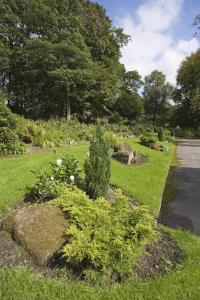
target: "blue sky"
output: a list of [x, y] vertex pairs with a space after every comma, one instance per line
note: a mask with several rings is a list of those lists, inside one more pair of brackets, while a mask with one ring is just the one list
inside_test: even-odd
[[132, 41], [127, 47], [122, 49], [122, 61], [128, 70], [137, 69], [143, 77], [155, 69], [159, 69], [165, 73], [168, 81], [175, 84], [176, 72], [182, 60], [187, 56], [198, 49], [200, 45], [200, 40], [193, 37], [195, 30], [191, 25], [197, 13], [200, 12], [200, 0], [115, 0], [97, 0], [97, 2], [105, 7], [108, 14], [113, 21], [115, 26], [119, 26], [124, 28], [126, 33], [132, 36]]

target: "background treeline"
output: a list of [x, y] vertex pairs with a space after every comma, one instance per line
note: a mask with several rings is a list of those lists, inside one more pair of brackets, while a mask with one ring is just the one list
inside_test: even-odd
[[[7, 104], [14, 112], [33, 119], [44, 119], [65, 117], [70, 120], [71, 115], [76, 116], [82, 122], [93, 122], [97, 117], [106, 118], [110, 122], [118, 122], [122, 120], [127, 120], [127, 122], [150, 123], [156, 126], [174, 127], [178, 126], [199, 128], [200, 114], [200, 50], [188, 57], [181, 65], [178, 72], [176, 89], [166, 82], [165, 75], [156, 70], [142, 80], [137, 71], [127, 72], [120, 62], [120, 48], [128, 43], [130, 37], [124, 34], [123, 29], [119, 28], [114, 28], [103, 7], [98, 4], [83, 0], [2, 0], [0, 4], [0, 86], [7, 94]], [[199, 16], [194, 20], [198, 30]]]

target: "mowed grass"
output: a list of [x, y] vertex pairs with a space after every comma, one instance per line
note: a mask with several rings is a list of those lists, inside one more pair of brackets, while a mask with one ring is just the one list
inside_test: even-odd
[[[56, 299], [83, 300], [95, 299], [100, 300], [179, 300], [200, 300], [200, 288], [199, 282], [200, 274], [200, 261], [199, 257], [200, 242], [199, 238], [181, 230], [168, 230], [177, 241], [183, 250], [185, 258], [183, 264], [173, 272], [163, 276], [159, 276], [145, 282], [132, 282], [125, 284], [114, 285], [106, 288], [94, 287], [82, 282], [67, 282], [55, 280], [48, 278], [42, 278], [37, 274], [32, 271], [21, 268], [0, 268], [0, 299], [11, 300], [33, 300], [52, 300]], [[165, 153], [161, 153], [145, 148], [132, 140], [135, 149], [145, 155], [149, 158], [149, 164], [132, 167], [125, 166], [113, 161], [112, 166], [112, 182], [118, 185], [130, 193], [141, 203], [149, 205], [152, 212], [156, 215], [158, 211], [159, 207], [165, 180], [171, 159], [172, 151]], [[0, 159], [0, 209], [8, 208], [19, 199], [22, 199], [27, 187], [33, 185], [35, 181], [35, 175], [30, 172], [30, 170], [38, 170], [43, 167], [47, 166], [48, 161], [55, 159], [55, 153], [51, 152], [45, 152], [43, 153], [33, 154], [15, 158], [4, 158]], [[67, 150], [83, 164], [88, 150], [88, 145], [76, 145]]]
[[[170, 151], [166, 153], [163, 153], [152, 150], [142, 146], [138, 142], [132, 141], [134, 149], [143, 154], [149, 159], [149, 163], [143, 165], [131, 166], [122, 165], [116, 161], [112, 161], [112, 183], [120, 187], [132, 195], [139, 203], [147, 205], [155, 216], [157, 216], [168, 170], [172, 154], [172, 144], [170, 147]], [[11, 158], [0, 158], [0, 209], [9, 208], [12, 203], [23, 198], [27, 188], [33, 185], [35, 181], [35, 176], [32, 171], [37, 171], [43, 167], [47, 168], [48, 162], [58, 157], [62, 157], [62, 152], [58, 153], [50, 152], [44, 152], [42, 153], [32, 154]], [[88, 149], [88, 145], [76, 145], [64, 150], [76, 158], [83, 167], [83, 165]]]
[[132, 282], [125, 284], [114, 285], [106, 288], [94, 287], [82, 282], [64, 282], [46, 278], [39, 277], [36, 273], [20, 268], [12, 268], [0, 269], [0, 299], [5, 300], [67, 300], [151, 300], [199, 300], [200, 290], [199, 280], [200, 276], [200, 262], [199, 257], [200, 239], [186, 232], [169, 230], [170, 232], [180, 244], [185, 254], [185, 260], [182, 266], [181, 266], [174, 271], [162, 276], [158, 276], [145, 282]]

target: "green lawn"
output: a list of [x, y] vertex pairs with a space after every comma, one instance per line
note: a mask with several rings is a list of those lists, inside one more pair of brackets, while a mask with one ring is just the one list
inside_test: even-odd
[[[142, 146], [136, 142], [132, 142], [135, 149], [148, 157], [149, 163], [137, 166], [126, 166], [114, 161], [112, 163], [112, 182], [131, 194], [138, 201], [142, 204], [148, 205], [155, 216], [157, 215], [159, 208], [166, 177], [171, 159], [172, 151], [165, 153], [155, 151]], [[45, 152], [36, 154], [26, 155], [16, 158], [0, 158], [0, 209], [9, 207], [11, 203], [22, 198], [25, 192], [25, 188], [32, 185], [35, 181], [35, 176], [30, 170], [38, 170], [42, 167], [46, 167], [47, 162], [55, 158], [55, 153], [51, 152]], [[87, 145], [76, 145], [66, 150], [83, 164], [88, 149]], [[59, 158], [62, 154], [57, 154]]]
[[[196, 300], [200, 299], [200, 287], [199, 283], [200, 273], [200, 258], [199, 260], [200, 239], [186, 232], [169, 230], [183, 249], [185, 256], [185, 260], [182, 266], [174, 271], [146, 282], [134, 282], [127, 284], [116, 285], [109, 288], [95, 288], [82, 282], [64, 282], [40, 277], [35, 273], [21, 268], [9, 269], [10, 268], [0, 269], [0, 299], [7, 300], [14, 299], [27, 300], [62, 299], [87, 300], [91, 299], [104, 300], [133, 300], [189, 300], [187, 299]], [[148, 204], [155, 216], [159, 208], [160, 201], [169, 164], [171, 159], [172, 151], [168, 153], [160, 153], [143, 147], [133, 141], [135, 149], [148, 156], [150, 162], [145, 165], [134, 167], [123, 166], [116, 162], [112, 163], [112, 182], [120, 186], [133, 195], [141, 203]], [[54, 158], [55, 154], [51, 152], [42, 153], [22, 156], [17, 158], [4, 158], [0, 159], [0, 209], [7, 208], [17, 200], [22, 198], [27, 186], [34, 184], [35, 179], [30, 170], [37, 170], [46, 165], [49, 160]], [[87, 149], [87, 145], [76, 145], [67, 150], [83, 163], [86, 156]]]

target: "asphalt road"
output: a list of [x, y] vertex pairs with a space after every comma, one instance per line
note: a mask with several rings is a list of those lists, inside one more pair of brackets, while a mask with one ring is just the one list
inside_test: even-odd
[[181, 227], [190, 230], [195, 234], [200, 235], [200, 140], [188, 140], [180, 140], [177, 147], [177, 154], [180, 164], [179, 166], [171, 169], [173, 181], [174, 197], [173, 201], [169, 202], [166, 209], [161, 217], [161, 223], [174, 228]]

